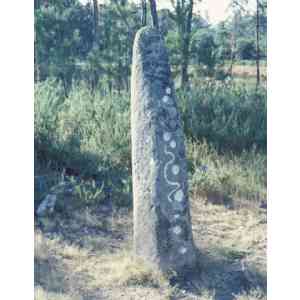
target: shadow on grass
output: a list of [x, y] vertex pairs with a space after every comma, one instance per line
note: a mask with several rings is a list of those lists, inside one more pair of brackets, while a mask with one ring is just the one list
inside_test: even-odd
[[126, 211], [126, 213], [121, 213], [115, 210], [115, 208], [103, 205], [98, 205], [91, 208], [83, 208], [67, 215], [63, 213], [57, 213], [49, 218], [36, 218], [37, 227], [42, 231], [42, 233], [50, 237], [59, 238], [69, 245], [73, 245], [90, 251], [97, 252], [105, 251], [114, 252], [120, 250], [128, 241], [131, 237], [131, 224], [128, 217], [128, 209], [121, 209]]
[[182, 277], [172, 279], [171, 284], [177, 286], [180, 290], [185, 291], [195, 296], [201, 296], [202, 291], [207, 290], [211, 291], [215, 300], [234, 300], [235, 296], [244, 292], [248, 292], [253, 289], [260, 289], [265, 295], [267, 290], [267, 277], [257, 270], [248, 266], [247, 267], [243, 266], [241, 260], [229, 260], [219, 256], [201, 253], [199, 249], [197, 249], [198, 263], [194, 271], [189, 273]]
[[34, 269], [35, 285], [40, 286], [45, 290], [49, 292], [60, 293], [67, 293], [68, 289], [68, 275], [63, 265], [56, 258], [52, 257], [45, 258], [34, 258]]
[[95, 153], [81, 149], [81, 141], [79, 136], [74, 133], [68, 137], [65, 142], [59, 142], [54, 139], [47, 136], [40, 136], [35, 141], [35, 208], [39, 205], [43, 195], [46, 195], [53, 186], [53, 181], [61, 180], [63, 172], [66, 177], [73, 177], [81, 181], [86, 181], [93, 180], [96, 184], [96, 186], [102, 189], [107, 202], [111, 201], [118, 206], [132, 206], [132, 198], [130, 152], [120, 148], [118, 153], [110, 153], [109, 149], [104, 153]]
[[[234, 300], [236, 295], [255, 289], [259, 289], [266, 295], [267, 280], [265, 275], [251, 265], [243, 264], [244, 257], [231, 257], [221, 254], [225, 251], [216, 247], [208, 252], [197, 250], [197, 265], [194, 271], [187, 274], [181, 277], [171, 278], [170, 282], [172, 286], [176, 286], [179, 293], [172, 299], [179, 299], [179, 295], [187, 293], [196, 298], [202, 296], [204, 291], [209, 291], [215, 296], [211, 299], [220, 300]], [[103, 213], [95, 212], [85, 216], [80, 212], [76, 212], [72, 217], [68, 218], [57, 215], [53, 221], [52, 229], [49, 226], [41, 231], [47, 235], [52, 234], [57, 237], [60, 237], [64, 243], [74, 245], [91, 250], [97, 254], [108, 252], [111, 253], [117, 253], [130, 244], [132, 222], [130, 216], [127, 212], [123, 216], [117, 213], [115, 217], [119, 224], [112, 222], [113, 212]], [[70, 284], [66, 279], [70, 275], [62, 265], [58, 265], [58, 261], [55, 260], [51, 261], [36, 261], [36, 282], [46, 290], [57, 292], [67, 292], [71, 289]], [[89, 279], [89, 274], [84, 272], [73, 276], [72, 282], [78, 282], [82, 288]], [[86, 299], [98, 299], [93, 297], [92, 293], [101, 293], [98, 291], [86, 291], [81, 288], [80, 295], [86, 294]], [[45, 282], [45, 274], [50, 274], [46, 276], [47, 280]], [[63, 286], [63, 291], [58, 289]], [[49, 277], [52, 281], [49, 285]]]
[[[88, 273], [83, 271], [79, 272], [73, 272], [73, 270], [69, 268], [60, 260], [56, 260], [52, 257], [45, 259], [35, 259], [34, 263], [35, 263], [34, 271], [35, 279], [35, 287], [42, 287], [43, 291], [46, 293], [45, 296], [50, 299], [55, 299], [53, 295], [64, 295], [68, 299], [93, 300], [98, 299], [102, 299], [98, 297], [101, 296], [102, 292], [99, 288], [91, 290], [87, 288], [89, 281], [93, 279]], [[65, 299], [65, 298], [58, 298], [61, 299]]]

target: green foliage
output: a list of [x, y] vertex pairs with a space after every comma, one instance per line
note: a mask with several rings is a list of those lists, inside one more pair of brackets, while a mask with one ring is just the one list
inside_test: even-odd
[[[50, 0], [35, 6], [35, 69], [36, 81], [42, 81], [53, 77], [61, 81], [66, 95], [74, 82], [85, 81], [94, 92], [98, 88], [110, 90], [129, 91], [129, 85], [133, 40], [136, 32], [141, 26], [140, 9], [137, 4], [127, 1], [107, 1], [99, 6], [98, 24], [95, 28], [94, 15], [94, 10], [90, 2], [85, 5], [76, 0]], [[160, 27], [166, 40], [170, 55], [170, 61], [174, 75], [177, 77], [185, 75], [182, 84], [187, 84], [188, 72], [183, 72], [189, 64], [192, 71], [199, 70], [190, 74], [190, 79], [194, 76], [208, 76], [220, 79], [227, 77], [223, 69], [225, 61], [232, 58], [255, 59], [256, 55], [255, 42], [255, 15], [248, 13], [235, 13], [235, 17], [215, 26], [209, 24], [199, 15], [194, 14], [190, 20], [189, 10], [191, 2], [187, 1], [183, 6], [179, 3], [173, 2], [174, 10], [165, 9], [159, 12]], [[260, 17], [260, 58], [266, 57], [266, 19], [267, 21], [266, 10], [262, 10]], [[187, 29], [191, 19], [191, 32]]]
[[127, 180], [130, 173], [130, 154], [129, 143], [130, 139], [129, 118], [129, 100], [128, 95], [117, 94], [105, 95], [98, 94], [94, 95], [84, 84], [72, 88], [66, 99], [60, 85], [51, 80], [36, 85], [35, 94], [35, 152], [36, 162], [61, 172], [65, 168], [70, 168], [79, 172], [82, 177], [91, 178], [104, 182], [104, 189], [109, 197], [113, 189], [116, 201], [123, 199], [128, 204], [130, 196], [121, 197], [123, 192], [128, 195], [130, 182]]
[[253, 86], [248, 87], [244, 85], [230, 80], [224, 81], [207, 80], [199, 82], [197, 87], [187, 92], [178, 92], [179, 104], [182, 110], [185, 134], [195, 140], [206, 140], [211, 143], [220, 151], [231, 151], [240, 152], [245, 149], [251, 149], [254, 145], [259, 149], [266, 149], [266, 143], [267, 139], [266, 132], [267, 121], [266, 116], [266, 89], [262, 88], [258, 90]]
[[86, 205], [91, 205], [96, 203], [99, 202], [99, 199], [103, 200], [104, 195], [103, 190], [103, 185], [100, 187], [97, 186], [95, 180], [85, 181], [80, 181], [78, 184], [74, 177], [71, 181], [74, 185], [76, 199], [81, 203], [83, 203]]
[[202, 75], [207, 76], [214, 76], [215, 68], [218, 62], [218, 57], [217, 46], [213, 33], [208, 29], [202, 31], [198, 31], [194, 36], [191, 48], [191, 52], [194, 54], [195, 60], [202, 71]]
[[221, 22], [221, 23], [217, 25], [215, 33], [215, 39], [218, 46], [218, 58], [222, 61], [223, 61], [230, 58], [231, 50], [230, 40], [231, 38], [231, 31], [227, 23], [225, 22]]
[[256, 48], [255, 41], [253, 40], [243, 39], [239, 39], [237, 45], [237, 49], [239, 57], [242, 60], [254, 60], [256, 57]]
[[[55, 141], [56, 135], [56, 131], [58, 123], [58, 113], [64, 101], [64, 94], [63, 89], [61, 84], [55, 80], [51, 79], [44, 83], [37, 83], [35, 87], [35, 91], [34, 112], [35, 116], [34, 120], [35, 136], [36, 147], [40, 148], [43, 145], [47, 145], [55, 147], [51, 142]], [[44, 156], [43, 152], [39, 152], [39, 155]]]
[[51, 1], [48, 6], [43, 6], [35, 10], [35, 26], [36, 48], [36, 63], [39, 70], [40, 81], [52, 76], [61, 79], [65, 85], [70, 85], [73, 77], [74, 79], [79, 70], [77, 65], [77, 61], [83, 58], [88, 52], [92, 45], [93, 38], [92, 31], [92, 18], [88, 6], [82, 6], [78, 1], [66, 1], [62, 2], [56, 1]]
[[[129, 95], [125, 93], [92, 93], [85, 84], [73, 86], [66, 98], [61, 84], [51, 79], [45, 82], [37, 84], [35, 90], [35, 152], [36, 164], [62, 172], [63, 169], [70, 168], [77, 171], [81, 178], [91, 178], [100, 183], [95, 190], [92, 182], [86, 184], [82, 183], [78, 186], [77, 191], [83, 203], [91, 203], [98, 193], [97, 189], [101, 187], [101, 196], [109, 197], [118, 206], [131, 205], [132, 195], [130, 141], [130, 124]], [[210, 81], [202, 84], [196, 89], [182, 93], [178, 92], [178, 100], [184, 123], [184, 129], [186, 137], [189, 141], [188, 145], [189, 161], [189, 171], [192, 189], [196, 194], [200, 190], [207, 192], [221, 193], [226, 197], [243, 197], [249, 199], [261, 199], [265, 194], [265, 155], [255, 149], [265, 150], [266, 138], [266, 114], [265, 91], [252, 89], [230, 82], [225, 83]], [[240, 154], [227, 154], [233, 150]], [[213, 146], [206, 145], [205, 140]], [[220, 152], [228, 152], [221, 156]]]
[[168, 49], [171, 64], [173, 68], [174, 70], [175, 68], [175, 75], [179, 74], [180, 61], [181, 57], [180, 50], [180, 40], [177, 31], [169, 31], [166, 36], [165, 39], [166, 44]]
[[116, 89], [129, 89], [130, 64], [132, 47], [134, 35], [139, 25], [139, 19], [136, 13], [137, 9], [135, 4], [122, 5], [117, 2], [106, 4], [101, 6], [98, 28], [99, 34], [96, 36], [93, 20], [93, 10], [90, 4], [84, 5], [77, 1], [50, 1], [47, 6], [43, 5], [35, 10], [36, 50], [35, 61], [39, 76], [38, 80], [44, 80], [49, 77], [54, 77], [61, 80], [66, 93], [68, 92], [74, 80], [78, 81], [85, 80], [93, 90], [101, 83], [102, 85], [111, 88], [116, 87]]

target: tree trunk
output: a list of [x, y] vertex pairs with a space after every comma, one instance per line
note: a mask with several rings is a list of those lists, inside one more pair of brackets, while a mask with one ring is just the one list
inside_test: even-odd
[[[39, 63], [37, 49], [37, 41], [36, 26], [34, 29], [34, 82], [38, 82], [40, 79], [40, 74]], [[40, 8], [40, 2], [39, 0], [35, 0], [34, 3], [34, 10], [36, 10]]]
[[230, 60], [230, 64], [229, 69], [227, 73], [231, 75], [229, 76], [232, 77], [233, 75], [233, 68], [236, 52], [236, 40], [237, 22], [237, 16], [235, 13], [233, 21], [233, 27], [231, 35], [231, 42], [230, 40], [231, 47]]
[[39, 82], [40, 80], [40, 74], [39, 63], [37, 49], [37, 44], [36, 33], [35, 31], [34, 47], [34, 80], [35, 82]]
[[149, 0], [150, 2], [151, 13], [152, 17], [153, 27], [156, 27], [154, 28], [159, 29], [158, 17], [157, 13], [156, 4], [155, 0]]
[[188, 84], [188, 66], [189, 58], [188, 49], [186, 43], [184, 43], [182, 51], [182, 58], [181, 75], [181, 86], [182, 88], [186, 88]]
[[147, 5], [146, 0], [141, 0], [142, 13], [141, 22], [142, 22], [142, 26], [146, 26], [147, 22]]
[[259, 35], [260, 26], [259, 17], [259, 0], [256, 0], [257, 7], [256, 10], [256, 65], [257, 73], [256, 71], [257, 87], [258, 87], [260, 83], [260, 52]]
[[[93, 15], [94, 35], [93, 46], [97, 48], [99, 48], [99, 9], [98, 0], [93, 0]], [[94, 70], [93, 72], [92, 89], [93, 93], [95, 91], [99, 82], [99, 74], [97, 70]]]
[[233, 76], [233, 72], [234, 56], [234, 34], [232, 34], [231, 39], [231, 46], [230, 61], [230, 65], [227, 73], [230, 75], [231, 78]]
[[36, 9], [40, 8], [40, 0], [34, 0], [34, 9]]
[[98, 45], [98, 40], [99, 36], [98, 32], [99, 16], [99, 11], [98, 0], [93, 0], [93, 9], [94, 25], [94, 43], [97, 43]]
[[184, 27], [185, 23], [183, 19], [183, 30], [182, 35], [183, 33], [182, 48], [182, 55], [181, 82], [181, 86], [182, 88], [186, 88], [188, 84], [189, 79], [188, 76], [188, 70], [190, 51], [190, 44], [191, 28], [193, 9], [193, 0], [190, 0], [188, 13], [186, 23], [186, 27], [185, 25]]

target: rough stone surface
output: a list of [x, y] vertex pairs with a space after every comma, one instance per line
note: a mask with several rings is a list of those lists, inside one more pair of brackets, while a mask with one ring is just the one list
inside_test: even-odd
[[57, 200], [57, 196], [54, 194], [48, 194], [43, 201], [42, 201], [37, 210], [37, 214], [39, 217], [43, 217], [52, 214], [54, 211], [55, 205]]
[[133, 180], [134, 212], [134, 247], [136, 255], [141, 257], [154, 264], [164, 271], [172, 269], [178, 272], [184, 272], [194, 267], [196, 257], [192, 235], [188, 197], [187, 172], [183, 132], [181, 122], [176, 103], [167, 52], [161, 37], [154, 28], [144, 27], [137, 32], [135, 39], [133, 51], [133, 60], [131, 84], [131, 113]]
[[48, 194], [43, 198], [41, 200], [35, 212], [38, 217], [42, 217], [49, 216], [55, 213], [55, 211], [64, 211], [66, 212], [71, 209], [75, 207], [75, 200], [76, 198], [74, 193], [75, 189], [74, 183], [62, 181], [58, 184], [53, 186], [48, 190]]

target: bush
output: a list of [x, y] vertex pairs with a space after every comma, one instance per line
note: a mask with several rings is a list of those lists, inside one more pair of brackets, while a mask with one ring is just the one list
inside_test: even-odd
[[265, 150], [267, 141], [266, 128], [267, 124], [266, 103], [266, 89], [261, 87], [258, 91], [255, 87], [247, 87], [241, 84], [237, 84], [230, 80], [224, 82], [220, 81], [208, 80], [199, 83], [197, 87], [187, 92], [178, 92], [178, 99], [182, 112], [185, 134], [194, 141], [205, 140], [209, 143], [213, 144], [217, 150], [222, 152], [229, 151], [240, 152], [247, 149], [248, 150], [255, 146], [259, 149]]
[[[103, 95], [99, 94], [93, 95], [86, 86], [82, 84], [72, 88], [67, 98], [64, 97], [64, 92], [59, 83], [51, 80], [36, 85], [35, 92], [35, 158], [38, 165], [45, 165], [61, 172], [65, 169], [69, 170], [83, 178], [93, 179], [104, 184], [104, 189], [111, 198], [111, 190], [115, 191], [115, 196], [119, 198], [123, 190], [130, 193], [130, 180], [128, 180], [130, 172], [130, 158], [129, 99], [128, 95]], [[130, 202], [130, 195], [121, 198], [126, 199], [126, 203]]]
[[238, 55], [241, 60], [254, 60], [256, 57], [256, 48], [255, 41], [253, 40], [243, 39], [239, 39], [238, 42], [237, 48]]
[[213, 33], [208, 31], [198, 33], [194, 35], [191, 47], [191, 51], [197, 64], [199, 70], [203, 75], [208, 76], [213, 76], [215, 72], [215, 68], [219, 60], [217, 54], [217, 45], [215, 42]]
[[[97, 187], [103, 187], [103, 193], [99, 199], [103, 196], [112, 200], [117, 206], [128, 205], [132, 204], [131, 179], [130, 131], [130, 120], [129, 97], [128, 93], [120, 94], [115, 93], [109, 94], [92, 94], [85, 84], [74, 86], [66, 98], [61, 83], [51, 80], [37, 84], [35, 88], [35, 150], [36, 168], [43, 168], [55, 170], [60, 175], [64, 170], [84, 180], [95, 180]], [[266, 149], [266, 95], [264, 89], [257, 90], [230, 82], [221, 82], [208, 80], [190, 91], [177, 92], [179, 106], [182, 112], [188, 151], [189, 171], [193, 191], [218, 192], [230, 197], [243, 195], [247, 198], [260, 198], [264, 196], [265, 176], [265, 157], [255, 152]], [[79, 192], [83, 199], [90, 198], [90, 191], [94, 192], [93, 186], [81, 185]], [[233, 151], [237, 151], [238, 155], [229, 154]], [[207, 171], [203, 172], [203, 167], [207, 166]], [[39, 175], [44, 172], [38, 171]]]

